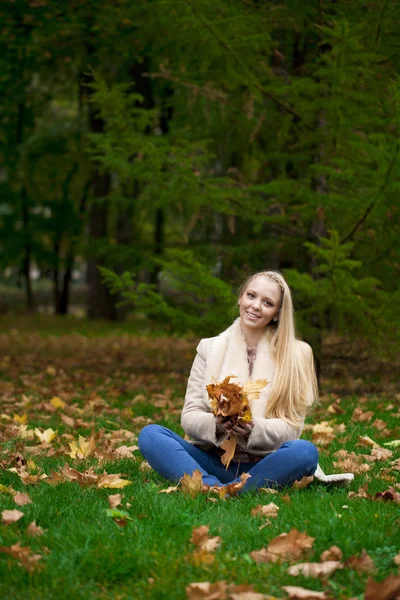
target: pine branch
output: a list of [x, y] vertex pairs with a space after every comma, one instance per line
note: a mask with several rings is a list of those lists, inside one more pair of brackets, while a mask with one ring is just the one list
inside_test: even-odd
[[293, 109], [278, 98], [266, 90], [259, 82], [252, 72], [250, 72], [240, 57], [217, 33], [209, 22], [207, 22], [197, 9], [192, 0], [187, 0], [194, 14], [197, 16], [204, 26], [224, 49], [228, 53], [232, 56], [235, 61], [250, 78], [255, 87], [265, 96], [267, 97], [284, 110], [301, 121], [304, 119]]
[[389, 178], [394, 167], [396, 163], [400, 149], [400, 143], [396, 143], [396, 148], [385, 175], [384, 180], [374, 198], [358, 221], [355, 224], [350, 232], [341, 240], [341, 244], [345, 243], [352, 239], [355, 234], [368, 217], [370, 213], [378, 202], [389, 181]]

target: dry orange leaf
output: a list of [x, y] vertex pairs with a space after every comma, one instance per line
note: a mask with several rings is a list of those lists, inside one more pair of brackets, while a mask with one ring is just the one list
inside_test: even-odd
[[189, 584], [186, 588], [187, 600], [226, 600], [226, 591], [227, 587], [225, 581], [220, 581], [215, 583], [205, 582], [198, 582]]
[[272, 502], [266, 505], [259, 505], [256, 507], [252, 509], [251, 514], [253, 516], [258, 516], [276, 518], [278, 515], [279, 507], [274, 503]]
[[316, 562], [304, 563], [300, 563], [292, 566], [287, 569], [287, 573], [292, 576], [302, 575], [306, 577], [310, 577], [317, 578], [326, 579], [331, 576], [332, 573], [339, 569], [343, 569], [344, 564], [339, 561], [334, 561], [325, 561], [320, 563]]
[[350, 568], [351, 568], [360, 573], [373, 573], [376, 569], [375, 565], [372, 559], [370, 558], [365, 549], [362, 549], [361, 556], [359, 557], [354, 556], [350, 557], [345, 561], [345, 565]]
[[291, 561], [300, 560], [308, 554], [312, 547], [315, 538], [310, 537], [304, 532], [299, 532], [297, 529], [293, 528], [289, 533], [282, 533], [271, 541], [266, 549], [251, 552], [250, 555], [256, 562], [277, 562], [281, 560], [287, 560]]
[[219, 536], [209, 537], [209, 526], [203, 525], [193, 529], [191, 539], [190, 537], [190, 542], [194, 544], [198, 549], [204, 550], [207, 552], [214, 552], [219, 546], [221, 542], [221, 538]]
[[221, 457], [221, 461], [224, 466], [228, 469], [230, 463], [234, 456], [236, 448], [237, 443], [235, 437], [230, 437], [219, 446], [225, 451]]
[[108, 502], [111, 509], [115, 508], [121, 504], [122, 498], [122, 494], [118, 494], [120, 493], [108, 496]]
[[38, 537], [44, 534], [46, 532], [39, 526], [37, 526], [35, 521], [34, 521], [29, 524], [29, 525], [26, 530], [27, 534], [33, 537]]
[[371, 452], [371, 456], [372, 456], [377, 460], [387, 460], [393, 457], [393, 453], [391, 450], [380, 447], [375, 447]]
[[297, 481], [297, 480], [293, 482], [292, 488], [297, 489], [302, 489], [306, 487], [314, 480], [314, 476], [312, 475], [310, 476], [306, 476], [301, 479], [302, 480]]
[[368, 578], [367, 584], [366, 584], [364, 600], [396, 600], [400, 593], [400, 576], [398, 576], [391, 574], [384, 581], [380, 582], [375, 582], [372, 578]]
[[80, 459], [84, 459], [92, 455], [96, 447], [95, 439], [92, 437], [88, 440], [83, 436], [79, 435], [78, 444], [74, 441], [69, 444], [71, 450], [68, 454], [71, 458], [76, 459], [76, 458]]
[[26, 494], [18, 492], [14, 495], [14, 501], [17, 505], [22, 506], [32, 503], [32, 501], [27, 494]]
[[341, 561], [343, 556], [343, 554], [341, 550], [338, 546], [332, 545], [329, 549], [325, 551], [321, 554], [320, 559], [321, 562], [330, 561]]
[[125, 480], [120, 477], [120, 474], [107, 474], [105, 471], [98, 480], [97, 485], [98, 488], [107, 488], [118, 489], [126, 487], [132, 483], [130, 480]]
[[39, 554], [33, 554], [29, 546], [25, 547], [22, 547], [19, 542], [9, 547], [1, 547], [0, 552], [9, 554], [20, 562], [20, 564], [26, 568], [29, 572], [33, 572], [34, 570], [39, 568], [38, 562], [43, 557]]
[[320, 592], [300, 587], [294, 586], [283, 586], [282, 589], [286, 591], [290, 600], [329, 600], [329, 596], [324, 592]]
[[158, 493], [160, 494], [162, 493], [169, 494], [173, 492], [175, 492], [179, 489], [178, 486], [171, 486], [167, 488], [159, 491]]
[[16, 522], [24, 516], [24, 513], [16, 509], [12, 509], [14, 510], [3, 510], [1, 514], [2, 516], [2, 523], [7, 525], [12, 524]]
[[193, 497], [197, 496], [202, 490], [203, 485], [202, 480], [202, 473], [197, 469], [190, 475], [185, 473], [183, 476], [180, 484], [183, 492]]

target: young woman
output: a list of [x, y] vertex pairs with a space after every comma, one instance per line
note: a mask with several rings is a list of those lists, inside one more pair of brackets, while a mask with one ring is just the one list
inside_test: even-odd
[[[168, 480], [178, 482], [185, 473], [192, 474], [197, 468], [202, 474], [204, 484], [221, 486], [236, 481], [243, 472], [251, 474], [242, 491], [262, 487], [282, 487], [315, 473], [318, 465], [318, 450], [311, 442], [299, 439], [307, 412], [317, 398], [317, 386], [311, 346], [295, 338], [293, 306], [289, 287], [281, 274], [274, 271], [264, 271], [251, 276], [244, 282], [239, 291], [238, 302], [240, 315], [229, 328], [216, 337], [201, 340], [197, 348], [197, 354], [190, 373], [181, 420], [182, 427], [191, 440], [187, 441], [168, 429], [158, 425], [148, 425], [140, 433], [138, 442], [141, 452], [153, 469]], [[266, 379], [268, 383], [261, 392], [259, 399], [251, 401], [252, 422], [246, 423], [230, 418], [220, 419], [213, 415], [206, 387], [209, 383], [222, 381], [227, 375], [235, 376], [229, 381], [242, 384], [249, 380]], [[221, 444], [232, 434], [237, 440], [236, 452], [227, 470], [221, 462]], [[334, 477], [325, 475], [318, 468], [319, 479]]]

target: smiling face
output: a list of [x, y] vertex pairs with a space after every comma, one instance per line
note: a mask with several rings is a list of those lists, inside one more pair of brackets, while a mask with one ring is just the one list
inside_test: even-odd
[[266, 326], [278, 315], [281, 305], [282, 293], [278, 284], [274, 281], [264, 276], [259, 276], [250, 281], [239, 300], [240, 318], [243, 331], [248, 338], [247, 333], [252, 337], [257, 333], [261, 335]]

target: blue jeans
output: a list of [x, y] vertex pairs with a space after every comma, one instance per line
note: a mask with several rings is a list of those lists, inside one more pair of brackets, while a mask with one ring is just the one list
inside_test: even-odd
[[242, 491], [264, 487], [281, 487], [289, 485], [305, 476], [310, 476], [315, 472], [318, 461], [318, 450], [311, 442], [304, 440], [297, 440], [285, 442], [280, 448], [263, 458], [258, 462], [238, 463], [232, 461], [227, 471], [222, 464], [220, 457], [217, 453], [207, 452], [182, 439], [179, 435], [160, 425], [152, 424], [143, 428], [139, 435], [138, 441], [139, 449], [152, 468], [163, 477], [176, 483], [182, 478], [185, 473], [191, 474], [197, 469], [202, 473], [203, 483], [212, 486], [220, 486], [237, 481], [240, 475], [245, 472], [251, 474]]

